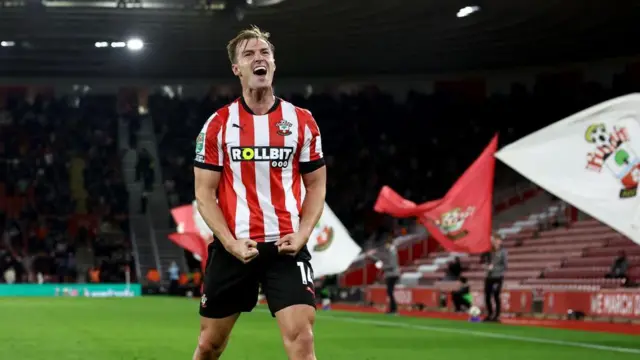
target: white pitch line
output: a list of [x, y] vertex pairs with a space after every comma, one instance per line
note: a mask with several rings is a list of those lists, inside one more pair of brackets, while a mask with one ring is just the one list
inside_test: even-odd
[[444, 333], [450, 333], [490, 338], [536, 343], [557, 345], [591, 349], [623, 353], [640, 354], [640, 349], [609, 346], [567, 341], [555, 340], [540, 338], [520, 336], [461, 329], [443, 327], [419, 325], [397, 322], [377, 320], [364, 319], [349, 317], [336, 316], [318, 313], [318, 317], [325, 319], [329, 319], [353, 323], [372, 325], [376, 325], [419, 330], [425, 330]]

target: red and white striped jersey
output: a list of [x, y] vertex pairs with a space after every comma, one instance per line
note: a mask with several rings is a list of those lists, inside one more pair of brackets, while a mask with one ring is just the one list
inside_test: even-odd
[[320, 133], [317, 124], [309, 111], [277, 98], [275, 104], [266, 115], [254, 115], [242, 97], [214, 113], [206, 122], [196, 141], [195, 167], [222, 172], [221, 180], [218, 189], [218, 203], [229, 227], [236, 239], [248, 238], [258, 242], [278, 240], [281, 236], [298, 231], [302, 201], [302, 174], [316, 170], [324, 165]]

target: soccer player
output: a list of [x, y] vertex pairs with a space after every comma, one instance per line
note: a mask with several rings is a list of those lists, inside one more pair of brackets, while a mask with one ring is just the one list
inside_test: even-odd
[[270, 312], [277, 320], [288, 358], [294, 360], [315, 360], [312, 326], [315, 319], [315, 297], [310, 256], [306, 243], [323, 210], [326, 190], [326, 172], [319, 129], [311, 113], [274, 96], [272, 82], [275, 70], [274, 47], [269, 40], [269, 34], [254, 26], [239, 33], [227, 46], [232, 72], [239, 78], [242, 88], [242, 97], [220, 109], [208, 119], [197, 139], [194, 170], [197, 208], [215, 236], [208, 248], [209, 253], [200, 307], [201, 331], [193, 359], [218, 359], [224, 350], [231, 331], [241, 312], [250, 312], [256, 304], [259, 286], [265, 294]]

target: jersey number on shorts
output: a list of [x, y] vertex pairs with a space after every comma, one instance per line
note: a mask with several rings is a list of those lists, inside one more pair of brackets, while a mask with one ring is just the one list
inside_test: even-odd
[[302, 262], [297, 262], [297, 264], [300, 270], [303, 285], [304, 284], [313, 283], [313, 278], [311, 272], [311, 268], [305, 268], [305, 264]]

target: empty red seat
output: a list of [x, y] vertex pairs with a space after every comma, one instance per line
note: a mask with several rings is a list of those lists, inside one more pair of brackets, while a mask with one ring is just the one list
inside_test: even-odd
[[587, 220], [583, 220], [576, 222], [571, 225], [572, 228], [593, 227], [599, 227], [597, 226], [603, 227], [607, 227], [598, 220], [594, 219], [591, 219]]
[[400, 268], [400, 270], [402, 273], [407, 272], [416, 272], [418, 268], [418, 266], [414, 265], [407, 265], [409, 266], [404, 266]]
[[577, 267], [569, 268], [549, 269], [544, 271], [544, 278], [578, 278], [576, 279], [585, 278], [601, 278], [605, 276], [609, 271], [609, 267], [603, 266], [605, 267]]
[[567, 243], [547, 245], [537, 246], [531, 246], [509, 249], [509, 253], [515, 255], [515, 254], [534, 253], [558, 253], [572, 251], [577, 251], [589, 247], [596, 247], [604, 245], [604, 241], [600, 241], [596, 241], [573, 243], [569, 242]]
[[618, 246], [614, 247], [594, 248], [585, 249], [585, 256], [617, 256], [621, 250], [624, 250], [627, 256], [640, 255], [640, 245], [631, 245], [629, 246]]
[[445, 273], [442, 271], [439, 271], [435, 272], [424, 272], [421, 277], [422, 279], [433, 280], [440, 280], [444, 278], [445, 277]]
[[541, 278], [539, 279], [528, 279], [524, 281], [524, 284], [534, 285], [543, 284], [566, 285], [596, 285], [600, 286], [604, 288], [613, 288], [618, 287], [622, 285], [624, 280], [622, 279], [591, 278], [578, 279], [576, 278], [557, 278], [553, 279], [545, 278]]
[[[520, 248], [526, 248], [544, 246], [552, 245], [569, 244], [584, 244], [589, 245], [596, 241], [611, 241], [611, 238], [603, 237], [588, 237], [581, 236], [573, 238], [554, 238], [556, 237], [531, 239], [525, 240], [520, 243], [515, 241], [505, 242], [505, 248], [509, 249]], [[613, 236], [618, 237], [618, 234]]]
[[[508, 270], [542, 270], [549, 267], [560, 267], [561, 263], [560, 259], [556, 260], [552, 260], [544, 259], [545, 260], [522, 261], [509, 261], [508, 266]], [[485, 264], [474, 263], [468, 265], [467, 270], [485, 270]]]
[[[596, 256], [594, 257], [585, 257], [573, 258], [567, 259], [563, 265], [563, 267], [567, 268], [571, 267], [590, 266], [612, 266], [617, 256]], [[640, 256], [631, 256], [626, 259], [629, 261], [629, 266], [633, 266], [640, 265]]]
[[552, 253], [532, 253], [516, 254], [508, 253], [508, 258], [509, 262], [527, 261], [542, 260], [558, 260], [570, 257], [580, 256], [582, 253], [581, 249], [580, 250], [572, 251]]
[[550, 261], [548, 260], [541, 261], [533, 261], [515, 262], [511, 262], [507, 265], [509, 270], [542, 270], [546, 268], [553, 267], [559, 267], [561, 264], [561, 260]]
[[[534, 277], [538, 277], [542, 271], [539, 270], [507, 270], [505, 273], [505, 279], [518, 280], [522, 280]], [[475, 270], [473, 271], [468, 271], [463, 273], [463, 276], [470, 280], [474, 280], [483, 279], [486, 277], [486, 270]]]
[[421, 259], [416, 259], [414, 262], [415, 265], [421, 265], [432, 264], [433, 260], [434, 259], [428, 258], [419, 258]]
[[507, 270], [505, 273], [505, 279], [522, 279], [522, 280], [530, 278], [536, 278], [540, 276], [541, 272], [540, 270]]
[[565, 228], [560, 228], [552, 230], [544, 231], [540, 233], [540, 237], [548, 237], [571, 236], [588, 234], [615, 233], [611, 228], [604, 226], [598, 226], [596, 227], [572, 227], [567, 229]]

